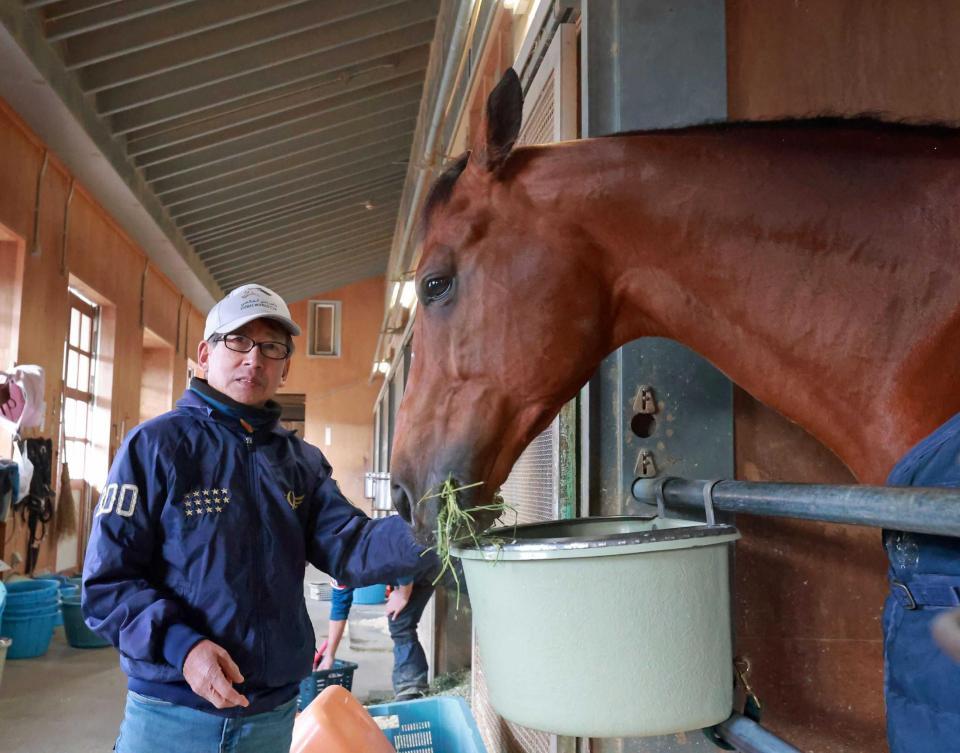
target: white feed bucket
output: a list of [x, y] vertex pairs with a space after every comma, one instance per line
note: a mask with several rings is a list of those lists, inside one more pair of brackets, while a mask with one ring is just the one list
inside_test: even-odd
[[735, 527], [661, 518], [589, 518], [505, 528], [490, 533], [510, 542], [499, 546], [454, 549], [463, 562], [485, 679], [494, 710], [513, 723], [556, 734], [579, 737], [629, 737], [662, 735], [712, 726], [731, 716], [733, 681], [728, 565], [729, 545], [740, 537]]

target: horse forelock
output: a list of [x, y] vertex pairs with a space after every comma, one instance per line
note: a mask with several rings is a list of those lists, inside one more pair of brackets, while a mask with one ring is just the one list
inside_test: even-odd
[[421, 216], [420, 229], [420, 238], [425, 237], [429, 228], [430, 218], [436, 209], [446, 205], [450, 200], [456, 182], [466, 168], [471, 153], [467, 151], [460, 155], [435, 181], [431, 187], [425, 200]]

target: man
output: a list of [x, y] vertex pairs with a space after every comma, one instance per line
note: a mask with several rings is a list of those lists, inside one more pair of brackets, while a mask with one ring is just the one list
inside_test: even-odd
[[125, 712], [115, 750], [119, 753], [148, 753], [172, 750], [184, 753], [288, 753], [300, 679], [309, 674], [315, 641], [303, 598], [303, 580], [306, 561], [356, 587], [406, 576], [428, 566], [407, 525], [397, 517], [373, 522], [343, 497], [321, 452], [277, 425], [281, 408], [271, 400], [289, 372], [293, 336], [300, 333], [281, 297], [263, 286], [245, 285], [221, 300], [209, 313], [197, 356], [207, 380], [194, 379], [174, 410], [133, 429], [119, 450], [98, 504], [84, 567], [83, 609], [87, 625], [116, 644], [129, 683]]
[[[418, 639], [417, 628], [424, 610], [434, 591], [432, 580], [429, 576], [414, 581], [401, 579], [388, 598], [385, 608], [390, 633], [393, 643], [394, 664], [392, 675], [392, 683], [396, 701], [407, 701], [423, 697], [429, 688], [427, 659], [423, 648]], [[327, 647], [318, 668], [324, 671], [333, 667], [339, 645], [342, 639], [353, 600], [353, 589], [335, 582], [330, 612]]]
[[[960, 749], [960, 667], [934, 641], [938, 637], [946, 650], [959, 651], [952, 639], [956, 617], [947, 610], [960, 604], [960, 540], [953, 537], [886, 531], [883, 537], [889, 558], [891, 591], [885, 606], [883, 621], [885, 644], [885, 681], [888, 738], [891, 753], [940, 753]], [[888, 483], [895, 486], [960, 487], [960, 415], [957, 415], [909, 451], [890, 473]]]

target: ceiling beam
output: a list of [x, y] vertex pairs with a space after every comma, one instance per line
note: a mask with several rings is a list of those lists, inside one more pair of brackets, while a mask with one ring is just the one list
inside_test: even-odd
[[401, 182], [406, 173], [405, 167], [394, 165], [381, 165], [327, 182], [322, 185], [273, 197], [267, 200], [261, 200], [254, 202], [235, 202], [218, 207], [216, 212], [207, 211], [201, 214], [194, 213], [195, 216], [176, 218], [177, 226], [187, 232], [188, 228], [211, 227], [254, 213], [282, 210], [299, 202], [324, 196], [332, 196], [342, 189], [369, 182], [373, 183], [389, 176]]
[[142, 176], [127, 159], [121, 143], [113, 137], [82, 92], [75, 76], [65, 70], [58, 54], [44, 37], [36, 14], [26, 11], [19, 0], [0, 0], [0, 94], [50, 150], [58, 155], [67, 168], [103, 208], [169, 279], [203, 312], [222, 295], [219, 287], [145, 182]]
[[312, 255], [292, 266], [281, 264], [271, 267], [267, 272], [227, 274], [222, 275], [220, 279], [224, 280], [227, 286], [232, 286], [253, 275], [268, 281], [263, 283], [268, 285], [272, 282], [280, 282], [294, 275], [309, 274], [311, 268], [319, 268], [319, 273], [328, 273], [355, 265], [361, 261], [383, 260], [385, 266], [390, 240], [388, 236], [378, 240], [372, 240], [361, 244], [324, 252], [322, 246], [311, 250]]
[[403, 187], [395, 183], [394, 178], [390, 177], [377, 184], [363, 184], [344, 191], [339, 191], [335, 195], [293, 204], [285, 209], [246, 217], [226, 226], [197, 232], [187, 237], [194, 243], [226, 237], [231, 237], [235, 234], [249, 231], [270, 222], [279, 221], [299, 216], [305, 212], [323, 214], [329, 211], [334, 213], [343, 204], [359, 203], [369, 201], [387, 200], [380, 192], [400, 191]]
[[253, 74], [282, 67], [306, 58], [316, 57], [358, 41], [373, 39], [426, 22], [432, 28], [435, 15], [433, 9], [419, 0], [404, 3], [259, 45], [250, 49], [234, 52], [99, 92], [96, 97], [98, 111], [105, 116], [229, 81], [242, 81]]
[[52, 42], [62, 41], [73, 36], [91, 33], [104, 28], [147, 16], [194, 1], [195, 0], [125, 0], [121, 3], [95, 6], [85, 11], [53, 18], [48, 15], [45, 30], [47, 39]]
[[80, 77], [87, 92], [96, 92], [158, 75], [193, 64], [211, 60], [229, 53], [242, 51], [296, 34], [402, 1], [398, 0], [324, 0], [320, 2], [305, 2], [211, 29], [195, 31], [191, 35], [162, 43], [150, 48], [120, 55], [84, 67]]
[[398, 130], [411, 130], [415, 126], [419, 102], [407, 100], [394, 107], [344, 121], [322, 118], [317, 119], [318, 127], [304, 133], [285, 133], [273, 143], [268, 139], [258, 138], [240, 139], [223, 147], [213, 146], [198, 152], [144, 168], [145, 178], [151, 183], [176, 176], [184, 176], [190, 183], [214, 176], [217, 170], [224, 174], [237, 172], [242, 169], [271, 162], [337, 142], [349, 141], [355, 135], [391, 124]]
[[113, 28], [101, 33], [88, 33], [76, 39], [68, 40], [64, 57], [67, 68], [71, 70], [122, 55], [146, 49], [176, 39], [191, 36], [203, 31], [216, 28], [311, 0], [201, 0], [197, 2], [186, 2], [183, 7], [173, 7], [148, 16], [117, 23]]
[[200, 137], [142, 155], [134, 161], [138, 166], [145, 167], [165, 162], [176, 158], [195, 156], [202, 161], [204, 154], [231, 149], [237, 153], [245, 153], [252, 150], [350, 122], [370, 115], [385, 114], [405, 104], [412, 103], [420, 104], [421, 82], [414, 82], [406, 86], [381, 91], [377, 96], [350, 101], [348, 96], [333, 102], [301, 107], [297, 111], [270, 118], [264, 118], [231, 129]]
[[309, 160], [303, 166], [274, 172], [263, 178], [253, 178], [245, 180], [231, 180], [219, 185], [208, 184], [202, 193], [196, 195], [170, 194], [164, 202], [173, 213], [192, 208], [211, 207], [230, 200], [263, 193], [271, 189], [290, 188], [303, 184], [313, 176], [337, 171], [343, 174], [379, 164], [398, 163], [406, 160], [412, 135], [409, 131], [393, 139], [364, 146], [356, 146], [351, 141], [351, 148], [340, 151], [332, 149], [324, 159]]
[[[262, 266], [269, 269], [274, 278], [288, 275], [294, 270], [301, 272], [321, 264], [328, 268], [337, 265], [342, 265], [360, 256], [375, 257], [384, 253], [384, 248], [389, 246], [389, 240], [381, 238], [366, 240], [362, 242], [331, 247], [318, 244], [310, 248], [303, 249], [304, 256], [291, 265], [280, 262]], [[262, 274], [257, 271], [241, 270], [221, 272], [221, 279], [232, 285], [246, 277]]]
[[188, 91], [177, 93], [160, 101], [151, 102], [113, 116], [111, 122], [115, 135], [167, 121], [256, 94], [265, 94], [274, 88], [308, 80], [318, 76], [357, 67], [363, 69], [366, 61], [405, 51], [429, 43], [433, 30], [433, 22], [426, 22], [368, 39], [346, 44], [333, 50]]
[[275, 199], [281, 200], [296, 197], [300, 198], [304, 192], [312, 192], [325, 183], [332, 185], [349, 182], [355, 175], [361, 180], [370, 175], [376, 176], [394, 174], [400, 164], [380, 158], [375, 158], [358, 163], [349, 171], [339, 170], [331, 171], [325, 180], [301, 180], [291, 184], [253, 192], [236, 198], [198, 206], [191, 204], [178, 206], [178, 212], [171, 212], [177, 222], [192, 216], [214, 217], [223, 214], [225, 209], [236, 210], [242, 208], [250, 209], [269, 203]]
[[[53, 19], [84, 12], [95, 8], [124, 2], [126, 0], [46, 0], [42, 2], [34, 2], [34, 0], [25, 0], [24, 4], [28, 9], [41, 5], [46, 6], [41, 17], [48, 22]], [[52, 5], [56, 7], [48, 7]]]
[[275, 259], [298, 260], [307, 254], [301, 250], [308, 247], [317, 247], [325, 249], [342, 248], [349, 248], [369, 241], [374, 242], [391, 235], [396, 222], [386, 222], [359, 231], [345, 228], [340, 232], [329, 234], [320, 233], [314, 234], [305, 234], [282, 243], [261, 245], [259, 253], [242, 258], [229, 257], [222, 259], [218, 267], [212, 272], [216, 277], [226, 269], [255, 269], [262, 266], [273, 264]]
[[342, 70], [276, 87], [266, 94], [258, 93], [187, 115], [125, 133], [131, 153], [137, 153], [139, 142], [167, 138], [173, 142], [239, 124], [266, 114], [302, 104], [316, 99], [332, 97], [416, 72], [422, 77], [427, 65], [429, 48], [426, 44], [403, 52], [365, 62], [363, 68]]
[[384, 204], [379, 207], [368, 211], [358, 204], [354, 211], [361, 214], [353, 213], [337, 220], [319, 225], [305, 225], [301, 227], [287, 229], [281, 233], [271, 233], [268, 239], [263, 238], [253, 239], [248, 243], [224, 250], [215, 247], [210, 254], [203, 257], [214, 276], [225, 266], [245, 261], [254, 264], [263, 259], [268, 258], [263, 251], [265, 240], [269, 241], [270, 252], [279, 252], [302, 245], [307, 241], [320, 240], [332, 244], [340, 240], [355, 240], [367, 233], [375, 232], [379, 233], [387, 224], [394, 225], [384, 214], [388, 209], [396, 209], [390, 204]]
[[158, 191], [161, 181], [154, 184], [154, 190], [167, 206], [173, 207], [182, 202], [209, 196], [217, 198], [234, 191], [241, 193], [280, 184], [303, 177], [313, 171], [313, 166], [340, 157], [350, 160], [355, 159], [358, 151], [369, 151], [386, 152], [401, 148], [409, 152], [414, 130], [385, 126], [380, 128], [373, 128], [319, 147], [272, 162], [268, 168], [261, 165], [231, 171], [223, 176], [214, 175], [205, 180], [198, 181], [194, 178], [188, 185], [163, 191]]
[[389, 174], [375, 180], [369, 180], [366, 175], [354, 180], [351, 185], [340, 184], [331, 191], [320, 190], [314, 195], [299, 198], [281, 207], [272, 206], [265, 210], [248, 211], [237, 217], [203, 219], [191, 225], [188, 238], [192, 239], [207, 238], [226, 233], [250, 225], [259, 223], [266, 219], [282, 216], [312, 207], [320, 209], [335, 201], [355, 195], [360, 196], [366, 192], [377, 190], [384, 186], [395, 185], [396, 177]]
[[198, 254], [212, 265], [215, 258], [221, 252], [238, 254], [267, 238], [279, 237], [276, 233], [289, 232], [299, 232], [306, 229], [329, 230], [342, 226], [348, 225], [355, 219], [371, 217], [373, 212], [384, 207], [392, 207], [398, 202], [400, 193], [399, 187], [376, 194], [372, 194], [362, 199], [356, 196], [345, 200], [334, 210], [328, 209], [323, 214], [315, 211], [302, 212], [298, 215], [274, 219], [239, 233], [234, 233], [194, 245]]
[[199, 138], [213, 134], [232, 135], [247, 124], [258, 122], [262, 119], [280, 116], [289, 113], [292, 118], [304, 107], [329, 103], [333, 106], [342, 101], [363, 101], [389, 91], [416, 83], [422, 86], [425, 71], [421, 68], [401, 74], [392, 69], [381, 70], [376, 77], [368, 76], [360, 78], [336, 88], [305, 89], [286, 97], [261, 101], [258, 106], [238, 109], [218, 117], [208, 118], [189, 123], [179, 128], [163, 131], [152, 135], [127, 138], [127, 153], [133, 157], [144, 155], [156, 150], [180, 144], [188, 144]]
[[[377, 262], [368, 262], [344, 272], [324, 276], [323, 281], [302, 283], [302, 277], [297, 280], [300, 284], [294, 285], [284, 285], [282, 296], [285, 300], [293, 302], [324, 295], [347, 285], [373, 278], [385, 276], [386, 269]], [[368, 356], [373, 358], [373, 352]]]

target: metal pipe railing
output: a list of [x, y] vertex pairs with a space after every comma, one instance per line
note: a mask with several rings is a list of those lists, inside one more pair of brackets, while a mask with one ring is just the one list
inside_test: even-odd
[[668, 477], [653, 479], [639, 479], [633, 483], [633, 495], [639, 501], [662, 505], [666, 507], [703, 509], [705, 504], [705, 489], [715, 509], [729, 512], [804, 519], [884, 528], [921, 533], [960, 537], [960, 491], [951, 489], [911, 487], [891, 487], [751, 482], [733, 480], [699, 481]]
[[772, 734], [757, 723], [747, 717], [734, 713], [730, 718], [713, 728], [716, 735], [732, 746], [740, 753], [802, 753], [799, 749]]

